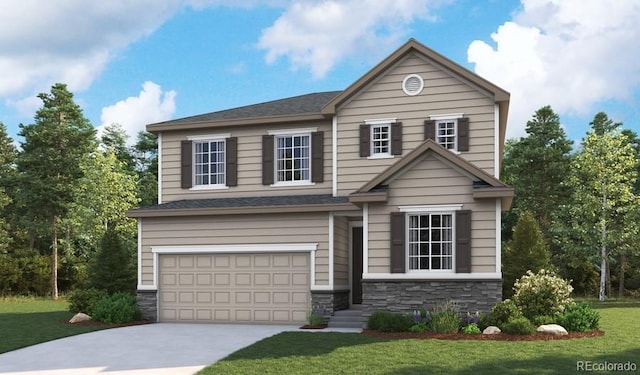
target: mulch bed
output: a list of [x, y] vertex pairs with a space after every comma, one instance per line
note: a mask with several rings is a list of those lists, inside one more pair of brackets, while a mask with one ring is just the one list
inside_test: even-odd
[[564, 336], [557, 336], [546, 334], [518, 335], [511, 335], [502, 333], [491, 335], [478, 334], [474, 335], [461, 333], [451, 334], [425, 333], [401, 332], [382, 332], [371, 330], [363, 330], [362, 334], [367, 336], [388, 339], [428, 339], [451, 340], [483, 340], [506, 341], [528, 341], [551, 340], [563, 340], [594, 337], [599, 337], [604, 335], [604, 331], [597, 330], [586, 332], [570, 332]]
[[75, 326], [94, 326], [114, 328], [146, 324], [150, 324], [155, 323], [147, 320], [133, 321], [129, 322], [120, 324], [109, 324], [97, 321], [91, 320], [84, 321], [75, 323], [70, 323], [66, 320], [61, 322], [65, 324]]
[[302, 329], [323, 329], [328, 327], [328, 325], [326, 324], [316, 324], [314, 325], [308, 324], [301, 327], [299, 328]]

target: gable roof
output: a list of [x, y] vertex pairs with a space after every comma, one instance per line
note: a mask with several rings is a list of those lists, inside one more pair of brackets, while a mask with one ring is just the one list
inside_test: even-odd
[[503, 210], [507, 210], [510, 206], [514, 192], [513, 188], [505, 184], [493, 176], [472, 164], [466, 160], [443, 147], [431, 139], [427, 139], [416, 148], [401, 159], [387, 168], [359, 189], [349, 195], [350, 202], [354, 203], [375, 202], [386, 201], [387, 193], [387, 184], [404, 171], [409, 168], [423, 156], [428, 153], [432, 153], [439, 159], [466, 174], [475, 178], [473, 185], [473, 197], [477, 199], [486, 198], [503, 198]]
[[499, 127], [500, 155], [502, 155], [505, 138], [510, 95], [508, 92], [478, 75], [411, 38], [402, 46], [342, 92], [341, 92], [329, 101], [322, 109], [322, 114], [331, 115], [335, 114], [339, 106], [347, 101], [361, 90], [372, 82], [388, 69], [411, 53], [417, 53], [423, 55], [436, 65], [481, 88], [493, 95], [495, 101], [499, 106]]
[[193, 129], [203, 125], [207, 127], [216, 126], [226, 126], [240, 124], [249, 124], [255, 123], [307, 121], [326, 118], [321, 113], [321, 109], [334, 97], [342, 91], [330, 91], [308, 94], [261, 103], [224, 110], [168, 121], [147, 125], [147, 131], [152, 132], [180, 129]]

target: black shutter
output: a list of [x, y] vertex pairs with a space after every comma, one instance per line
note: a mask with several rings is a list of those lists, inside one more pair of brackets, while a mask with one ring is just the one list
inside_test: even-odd
[[226, 185], [231, 187], [232, 186], [237, 186], [237, 137], [231, 137], [226, 139], [226, 157], [225, 161], [226, 179]]
[[270, 185], [274, 183], [274, 136], [268, 135], [263, 135], [262, 144], [262, 185]]
[[456, 273], [471, 273], [471, 211], [467, 210], [462, 211], [457, 211], [455, 219], [456, 231]]
[[392, 212], [390, 215], [390, 248], [391, 254], [390, 261], [391, 265], [390, 270], [391, 273], [405, 273], [405, 260], [406, 256], [405, 251], [405, 213], [401, 212]]
[[424, 123], [424, 139], [431, 139], [435, 141], [437, 141], [436, 136], [436, 121], [434, 120], [425, 120]]
[[324, 132], [320, 131], [311, 134], [311, 182], [323, 182], [324, 174]]
[[391, 155], [402, 155], [402, 122], [391, 123]]
[[457, 119], [457, 151], [469, 151], [469, 118], [465, 117]]
[[366, 157], [370, 156], [371, 151], [370, 140], [370, 126], [366, 124], [361, 124], [359, 128], [360, 138], [360, 157]]
[[193, 150], [192, 141], [188, 140], [182, 140], [181, 143], [181, 189], [188, 189], [193, 186], [192, 175], [192, 164]]

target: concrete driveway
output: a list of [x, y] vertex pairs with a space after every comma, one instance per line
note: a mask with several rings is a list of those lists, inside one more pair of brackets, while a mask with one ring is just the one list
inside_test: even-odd
[[298, 331], [298, 326], [241, 325], [203, 324], [179, 324], [157, 323], [151, 324], [104, 330], [56, 340], [6, 353], [0, 355], [0, 374], [67, 375], [115, 374], [130, 375], [173, 375], [192, 374], [237, 350], [262, 339], [284, 331]]

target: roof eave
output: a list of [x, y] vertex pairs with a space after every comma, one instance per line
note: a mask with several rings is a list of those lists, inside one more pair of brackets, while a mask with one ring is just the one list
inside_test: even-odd
[[251, 125], [257, 125], [278, 123], [281, 124], [301, 122], [323, 121], [328, 118], [320, 113], [305, 113], [302, 114], [279, 116], [253, 117], [221, 120], [211, 120], [175, 122], [170, 121], [146, 125], [146, 130], [151, 133], [157, 133], [165, 131], [171, 131], [192, 130], [210, 128]]
[[334, 203], [332, 204], [289, 205], [279, 206], [261, 206], [239, 207], [205, 208], [164, 209], [139, 209], [131, 210], [126, 213], [128, 217], [134, 218], [157, 217], [199, 216], [215, 216], [219, 215], [252, 214], [285, 213], [310, 212], [347, 211], [358, 210], [358, 207], [350, 203]]

